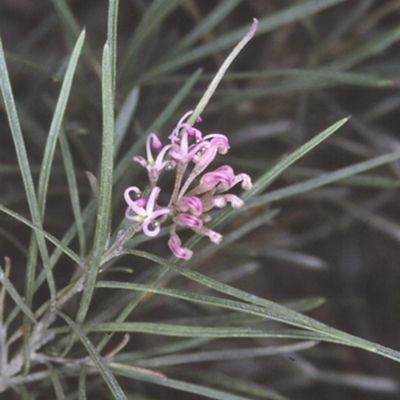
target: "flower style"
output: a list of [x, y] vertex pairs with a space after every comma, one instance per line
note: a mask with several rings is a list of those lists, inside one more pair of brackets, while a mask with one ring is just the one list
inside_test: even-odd
[[216, 157], [217, 153], [222, 154], [226, 154], [230, 147], [229, 142], [226, 136], [218, 134], [214, 134], [212, 135], [206, 135], [211, 138], [208, 140], [206, 136], [202, 141], [202, 147], [193, 158], [193, 160], [196, 164], [193, 169], [193, 173], [196, 177], [205, 170], [211, 163]]
[[171, 145], [164, 146], [160, 151], [157, 156], [155, 160], [154, 160], [152, 152], [151, 147], [158, 149], [162, 147], [162, 143], [154, 133], [150, 133], [146, 141], [146, 146], [147, 160], [141, 156], [137, 156], [133, 157], [133, 160], [139, 163], [147, 169], [149, 178], [151, 184], [155, 185], [158, 180], [160, 172], [164, 169], [170, 169], [174, 168], [175, 164], [174, 160], [165, 160], [166, 155], [168, 151], [171, 147]]
[[[207, 212], [214, 208], [222, 208], [229, 204], [234, 208], [239, 208], [243, 206], [243, 200], [234, 194], [225, 193], [240, 182], [243, 190], [251, 189], [251, 177], [243, 173], [235, 175], [233, 169], [228, 165], [224, 165], [212, 171], [203, 173], [218, 154], [225, 155], [230, 148], [228, 138], [219, 132], [203, 136], [201, 131], [193, 127], [185, 121], [193, 112], [189, 111], [180, 120], [169, 136], [170, 143], [163, 147], [161, 142], [153, 132], [149, 135], [146, 142], [147, 159], [136, 155], [133, 159], [147, 169], [150, 183], [150, 190], [147, 200], [136, 186], [128, 187], [123, 194], [127, 205], [126, 218], [140, 223], [144, 234], [150, 237], [157, 236], [160, 231], [160, 224], [170, 216], [172, 220], [168, 245], [171, 251], [176, 257], [187, 260], [191, 258], [193, 254], [192, 250], [182, 247], [182, 242], [175, 230], [179, 227], [190, 229], [196, 233], [208, 237], [212, 243], [218, 244], [222, 241], [223, 235], [208, 228], [204, 224], [212, 219]], [[174, 189], [167, 207], [156, 204], [161, 190], [156, 184], [163, 169], [169, 169], [177, 164]], [[155, 160], [153, 156], [152, 148], [160, 149]], [[184, 173], [191, 165], [193, 170], [184, 178]], [[190, 188], [197, 178], [198, 184]], [[197, 118], [196, 122], [201, 122], [201, 118]]]
[[[169, 154], [173, 159], [182, 164], [187, 163], [195, 158], [197, 153], [202, 151], [202, 149], [205, 145], [205, 141], [202, 141], [202, 136], [201, 132], [183, 121], [193, 112], [191, 111], [184, 115], [178, 123], [169, 137], [171, 144], [172, 149]], [[193, 137], [195, 142], [189, 146], [189, 137]], [[198, 118], [197, 121], [199, 122], [202, 120]]]
[[[145, 234], [150, 237], [157, 236], [160, 231], [160, 225], [157, 220], [158, 217], [170, 213], [170, 209], [164, 208], [156, 209], [156, 201], [160, 191], [160, 187], [154, 187], [151, 192], [147, 201], [142, 197], [140, 191], [137, 187], [133, 186], [127, 188], [124, 193], [125, 200], [128, 205], [125, 215], [128, 219], [140, 222], [142, 223], [142, 229]], [[130, 193], [134, 192], [136, 199], [132, 200]], [[132, 210], [136, 214], [134, 215], [130, 214]]]

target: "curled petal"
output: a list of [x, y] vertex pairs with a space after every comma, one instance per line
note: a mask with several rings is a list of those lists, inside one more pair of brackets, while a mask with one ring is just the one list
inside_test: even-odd
[[160, 231], [160, 225], [158, 221], [150, 219], [147, 219], [143, 222], [142, 227], [143, 233], [147, 236], [152, 237], [157, 236]]
[[190, 228], [197, 233], [204, 236], [208, 236], [211, 241], [216, 244], [220, 243], [223, 237], [222, 235], [204, 226], [202, 220], [199, 219], [191, 215], [182, 213], [177, 216], [174, 220], [177, 225], [185, 226]]
[[215, 243], [213, 244], [217, 244], [221, 243], [222, 239], [223, 239], [223, 235], [219, 234], [219, 233], [209, 229], [203, 226], [197, 233], [201, 234], [205, 236], [208, 236], [211, 242]]
[[229, 189], [232, 185], [234, 181], [234, 175], [233, 171], [230, 167], [226, 166], [226, 168], [222, 167], [212, 172], [204, 174], [200, 182], [211, 188], [215, 187], [218, 184], [224, 188]]
[[240, 182], [242, 182], [241, 185], [242, 189], [247, 190], [249, 190], [252, 186], [252, 184], [250, 176], [244, 173], [236, 175], [234, 181], [232, 185], [233, 186]]
[[216, 157], [217, 153], [222, 154], [226, 154], [230, 147], [229, 142], [226, 136], [219, 134], [207, 135], [212, 137], [210, 141], [204, 140], [207, 136], [199, 143], [207, 143], [208, 145], [203, 148], [200, 154], [193, 158], [193, 160], [196, 164], [194, 170], [198, 175], [205, 170]]
[[159, 221], [156, 219], [162, 215], [169, 214], [170, 210], [167, 208], [162, 208], [154, 212], [150, 215], [152, 216], [144, 220], [142, 225], [143, 233], [147, 236], [152, 237], [157, 236], [160, 232], [161, 227]]
[[[128, 187], [124, 192], [124, 198], [128, 206], [128, 208], [127, 213], [129, 209], [130, 209], [138, 215], [142, 216], [146, 216], [146, 212], [144, 208], [146, 204], [146, 200], [140, 196], [142, 196], [142, 195], [141, 191], [135, 186], [131, 186], [133, 187]], [[132, 198], [131, 193], [134, 192], [133, 199]]]
[[209, 140], [210, 141], [210, 145], [217, 148], [219, 154], [226, 154], [230, 147], [228, 137], [222, 134], [208, 134], [210, 135], [206, 135], [203, 139], [203, 141]]
[[192, 215], [184, 213], [179, 213], [174, 219], [177, 224], [178, 225], [182, 226], [186, 226], [190, 228], [195, 230], [201, 227], [202, 225], [202, 221], [198, 218]]
[[244, 201], [237, 196], [232, 194], [224, 194], [222, 195], [214, 196], [214, 197], [207, 199], [203, 201], [203, 211], [205, 212], [210, 210], [215, 207], [219, 208], [223, 208], [224, 207], [229, 203], [230, 203], [232, 208], [237, 209], [243, 207], [244, 203]]
[[226, 206], [227, 204], [227, 202], [224, 196], [220, 195], [222, 196], [216, 196], [203, 201], [203, 205], [204, 209], [205, 212], [210, 210], [215, 207], [220, 208], [222, 208]]
[[141, 192], [137, 187], [133, 186], [126, 189], [124, 194], [128, 207], [125, 214], [126, 218], [137, 221], [142, 222], [142, 229], [144, 234], [150, 237], [156, 236], [160, 231], [160, 223], [156, 219], [163, 215], [170, 214], [170, 208], [157, 208], [156, 202], [160, 191], [160, 187], [154, 187], [150, 193], [147, 201], [142, 197], [141, 197], [134, 201], [129, 193], [134, 192], [135, 196], [141, 196]]
[[[139, 188], [135, 186], [130, 186], [132, 187], [128, 187], [124, 192], [124, 196], [125, 200], [129, 205], [129, 202], [134, 201], [135, 202], [142, 197], [142, 193], [140, 189]], [[130, 194], [131, 192], [134, 192], [134, 199], [133, 201], [131, 197]]]
[[195, 196], [183, 196], [179, 201], [177, 205], [178, 209], [183, 212], [189, 212], [194, 215], [197, 216], [201, 215], [203, 211], [202, 201], [197, 197]]
[[219, 191], [222, 192], [228, 190], [233, 184], [235, 177], [233, 170], [230, 166], [226, 165], [220, 167], [214, 171], [210, 172], [204, 174], [200, 180], [200, 184], [192, 190], [193, 194], [199, 194], [207, 192], [213, 189], [218, 186]]
[[160, 222], [156, 219], [163, 215], [170, 214], [170, 209], [168, 208], [162, 208], [152, 212], [143, 222], [142, 227], [143, 233], [148, 236], [151, 237], [157, 236], [159, 233], [161, 228], [160, 223]]
[[190, 249], [182, 247], [180, 238], [174, 233], [172, 233], [168, 242], [168, 245], [172, 253], [178, 258], [189, 260], [192, 257], [193, 253]]
[[223, 196], [227, 202], [229, 202], [233, 208], [237, 209], [243, 207], [244, 203], [244, 201], [237, 196], [232, 194], [225, 194]]
[[215, 207], [220, 208], [224, 208], [227, 204], [228, 202], [225, 195], [218, 195], [220, 196], [215, 196], [204, 200], [204, 211], [208, 211]]
[[201, 149], [201, 153], [199, 154], [195, 154], [193, 158], [193, 160], [196, 164], [193, 170], [193, 172], [197, 175], [198, 175], [204, 171], [211, 163], [215, 158], [217, 153], [217, 149], [215, 147], [211, 147], [208, 143], [209, 142], [201, 142], [201, 144], [206, 143], [207, 143], [207, 146], [203, 145]]

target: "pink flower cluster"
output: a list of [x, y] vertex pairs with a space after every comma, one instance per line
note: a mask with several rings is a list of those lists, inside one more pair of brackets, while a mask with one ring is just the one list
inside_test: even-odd
[[[246, 174], [235, 174], [232, 168], [228, 165], [224, 165], [213, 171], [203, 173], [218, 154], [226, 154], [229, 148], [228, 138], [224, 135], [216, 133], [203, 136], [201, 131], [184, 122], [193, 112], [189, 111], [180, 120], [168, 138], [170, 143], [163, 147], [161, 142], [154, 133], [149, 134], [146, 144], [147, 158], [136, 156], [132, 159], [147, 169], [150, 185], [148, 192], [144, 195], [137, 186], [128, 187], [123, 194], [127, 205], [126, 218], [135, 221], [140, 222], [143, 233], [150, 237], [158, 235], [161, 225], [169, 216], [172, 220], [168, 244], [171, 251], [177, 258], [190, 259], [193, 253], [190, 249], [182, 247], [181, 240], [176, 232], [177, 227], [186, 227], [201, 235], [208, 236], [211, 241], [217, 244], [221, 242], [222, 235], [204, 226], [211, 218], [207, 212], [214, 208], [224, 208], [228, 203], [234, 208], [239, 208], [243, 206], [243, 200], [233, 194], [225, 192], [240, 182], [243, 189], [248, 190], [252, 186], [250, 177]], [[167, 206], [159, 206], [157, 202], [161, 189], [157, 185], [162, 170], [170, 170], [176, 168], [176, 177], [173, 191]], [[157, 156], [153, 157], [152, 149], [159, 149]], [[197, 185], [191, 188], [192, 184], [199, 177]], [[192, 171], [187, 171], [190, 166]], [[198, 117], [197, 122], [202, 121]]]

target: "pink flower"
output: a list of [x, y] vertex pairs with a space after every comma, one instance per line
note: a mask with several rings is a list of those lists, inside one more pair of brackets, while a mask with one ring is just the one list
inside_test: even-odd
[[174, 219], [177, 224], [177, 225], [184, 226], [188, 227], [195, 230], [202, 227], [202, 221], [198, 218], [190, 214], [184, 213], [179, 213]]
[[230, 147], [228, 138], [225, 135], [217, 133], [207, 135], [201, 140], [205, 141], [209, 141], [215, 147], [216, 147], [219, 154], [226, 154]]
[[219, 244], [222, 240], [223, 236], [222, 235], [203, 226], [203, 222], [201, 219], [189, 214], [182, 213], [177, 215], [174, 219], [175, 223], [180, 226], [184, 226], [188, 227], [197, 233], [204, 236], [208, 236], [210, 240], [214, 243]]
[[211, 242], [215, 244], [220, 244], [223, 238], [223, 235], [219, 234], [219, 233], [209, 229], [203, 226], [197, 233], [202, 234], [200, 235], [208, 236]]
[[196, 158], [197, 153], [202, 152], [204, 148], [209, 145], [202, 141], [189, 144], [189, 136], [201, 137], [201, 132], [197, 130], [186, 124], [182, 124], [184, 130], [183, 131], [181, 137], [172, 136], [171, 141], [171, 149], [169, 154], [172, 158], [181, 163], [186, 164]]
[[[196, 155], [203, 152], [206, 147], [208, 147], [208, 142], [203, 140], [201, 131], [182, 121], [184, 121], [194, 111], [189, 111], [183, 116], [174, 129], [169, 137], [172, 147], [170, 152], [170, 156], [180, 163], [186, 164], [190, 161], [196, 159]], [[195, 121], [200, 122], [202, 118], [198, 117]], [[192, 143], [189, 143], [189, 138], [193, 137]]]
[[184, 131], [181, 139], [176, 141], [172, 145], [170, 150], [169, 155], [178, 162], [185, 164], [195, 159], [197, 154], [203, 151], [208, 145], [201, 141], [200, 143], [195, 143], [189, 146], [188, 139], [188, 135], [187, 131]]
[[[193, 160], [196, 164], [193, 170], [193, 172], [197, 175], [204, 171], [216, 157], [217, 153], [222, 154], [226, 154], [229, 148], [230, 148], [228, 138], [221, 134], [211, 134], [213, 135], [208, 135], [201, 141], [202, 147], [199, 146], [199, 150], [193, 158]], [[207, 138], [212, 138], [208, 142]]]
[[163, 147], [161, 142], [154, 133], [150, 133], [146, 141], [146, 146], [147, 160], [141, 156], [136, 156], [132, 159], [139, 163], [147, 169], [150, 182], [154, 184], [157, 182], [160, 172], [164, 169], [171, 169], [175, 166], [175, 162], [172, 160], [165, 160], [167, 153], [170, 149], [172, 145], [167, 145], [162, 148], [158, 154], [155, 160], [154, 159], [151, 148], [152, 147], [157, 149]]
[[[128, 207], [125, 214], [126, 218], [143, 223], [142, 224], [142, 229], [144, 234], [150, 237], [156, 236], [160, 231], [160, 226], [156, 218], [170, 213], [170, 208], [162, 208], [156, 209], [156, 201], [160, 191], [160, 187], [154, 187], [151, 192], [147, 201], [142, 197], [137, 198], [137, 196], [142, 194], [137, 187], [133, 186], [126, 189], [124, 193], [124, 198], [128, 205]], [[135, 192], [135, 200], [132, 200], [130, 193]], [[135, 214], [131, 215], [132, 210]]]
[[207, 172], [201, 177], [199, 185], [193, 189], [188, 193], [191, 195], [197, 195], [211, 191], [213, 194], [217, 193], [221, 193], [225, 192], [237, 184], [237, 183], [242, 182], [242, 188], [246, 190], [250, 189], [252, 186], [251, 179], [248, 175], [243, 173], [241, 174], [235, 175], [233, 169], [228, 165], [224, 165], [211, 172]]
[[[144, 234], [151, 237], [156, 236], [160, 231], [160, 223], [166, 219], [167, 215], [171, 215], [173, 222], [170, 229], [170, 237], [168, 244], [171, 251], [176, 257], [187, 260], [191, 258], [193, 253], [190, 249], [182, 247], [181, 240], [175, 231], [178, 226], [190, 229], [198, 234], [208, 237], [212, 243], [219, 244], [224, 236], [204, 226], [212, 219], [207, 212], [215, 207], [222, 208], [229, 204], [234, 208], [239, 208], [243, 206], [243, 201], [238, 196], [226, 192], [238, 183], [246, 190], [252, 186], [250, 177], [246, 174], [235, 174], [231, 166], [224, 165], [214, 170], [201, 175], [218, 154], [226, 154], [230, 147], [228, 139], [225, 135], [217, 133], [210, 134], [203, 137], [202, 132], [184, 121], [193, 113], [189, 111], [179, 121], [169, 136], [170, 144], [163, 147], [161, 142], [153, 132], [149, 135], [146, 142], [147, 159], [137, 156], [133, 159], [147, 169], [150, 183], [150, 192], [146, 201], [142, 193], [135, 185], [126, 189], [124, 195], [127, 204], [126, 217], [140, 223]], [[156, 202], [161, 189], [156, 185], [161, 170], [177, 165], [173, 190], [167, 207], [159, 207]], [[156, 158], [153, 157], [152, 148], [160, 149]], [[198, 185], [190, 189], [194, 181], [200, 178]], [[185, 172], [193, 162], [191, 171]], [[197, 122], [202, 120], [197, 117]]]
[[[180, 131], [184, 128], [185, 128], [185, 132], [189, 135], [195, 137], [195, 141], [198, 142], [200, 141], [202, 137], [202, 133], [198, 130], [190, 125], [184, 122], [193, 112], [194, 111], [189, 111], [181, 118], [169, 137], [170, 140], [173, 145], [175, 142], [180, 140]], [[200, 122], [203, 120], [199, 117], [197, 117], [196, 122]]]
[[198, 197], [194, 196], [184, 196], [178, 201], [177, 208], [180, 212], [189, 212], [194, 215], [196, 216], [200, 216], [201, 215], [203, 211], [203, 207], [202, 202]]
[[168, 245], [172, 253], [178, 258], [189, 260], [192, 257], [193, 253], [190, 249], [181, 247], [181, 241], [177, 234], [174, 232], [172, 232], [170, 238], [168, 242]]
[[224, 207], [229, 203], [230, 203], [232, 208], [237, 209], [241, 208], [244, 204], [243, 200], [238, 197], [238, 196], [231, 194], [223, 194], [221, 195], [215, 196], [207, 199], [203, 201], [203, 211], [206, 212], [210, 210], [215, 207], [219, 208], [223, 208]]

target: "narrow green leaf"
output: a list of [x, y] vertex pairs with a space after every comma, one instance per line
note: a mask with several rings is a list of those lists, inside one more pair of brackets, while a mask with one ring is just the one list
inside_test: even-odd
[[21, 222], [35, 231], [39, 233], [53, 244], [59, 249], [61, 254], [65, 254], [71, 259], [78, 265], [84, 269], [86, 268], [84, 261], [74, 252], [66, 246], [55, 237], [49, 233], [43, 230], [42, 226], [38, 226], [33, 223], [15, 212], [0, 204], [0, 211], [5, 213], [12, 217]]
[[[58, 243], [55, 248], [50, 258], [50, 265], [52, 269], [55, 266], [60, 258], [64, 253], [65, 251], [69, 251], [68, 244], [76, 237], [77, 229], [75, 222], [68, 230], [60, 241], [57, 240]], [[83, 223], [85, 223], [96, 210], [94, 199], [88, 204], [83, 211], [82, 216]], [[38, 276], [35, 282], [35, 291], [41, 286], [44, 280], [44, 275], [43, 270]], [[86, 265], [82, 259], [78, 264], [80, 266], [84, 269], [86, 269]]]
[[342, 168], [333, 172], [324, 174], [315, 178], [313, 178], [304, 182], [297, 183], [284, 188], [273, 191], [254, 198], [246, 203], [246, 208], [250, 208], [282, 199], [283, 198], [290, 197], [328, 184], [336, 182], [377, 167], [383, 165], [393, 162], [400, 159], [400, 151], [391, 153], [376, 157], [372, 159], [355, 164], [348, 167]]
[[117, 60], [117, 26], [118, 18], [119, 0], [109, 0], [108, 16], [107, 21], [107, 42], [110, 48], [111, 67], [112, 87], [113, 99], [115, 98], [116, 78], [117, 68], [116, 70]]
[[[41, 220], [43, 220], [46, 205], [48, 185], [52, 168], [55, 150], [70, 93], [71, 88], [77, 65], [81, 52], [85, 37], [85, 31], [82, 31], [76, 43], [69, 62], [62, 85], [55, 110], [53, 116], [46, 142], [39, 179], [38, 188], [38, 203]], [[35, 240], [31, 240], [29, 248], [28, 261], [28, 268], [26, 274], [26, 297], [29, 305], [34, 292], [34, 288], [36, 271], [37, 243]], [[44, 268], [52, 271], [49, 261], [46, 265], [44, 262]]]
[[[120, 282], [101, 281], [97, 283], [96, 287], [101, 288], [108, 288], [128, 290], [132, 290], [149, 293], [153, 293], [192, 302], [236, 311], [242, 313], [269, 319], [276, 319], [276, 313], [271, 311], [267, 308], [233, 300], [207, 295], [184, 291], [176, 289], [163, 288], [159, 288], [149, 285]], [[324, 339], [320, 335], [317, 340], [325, 340], [330, 341], [330, 337], [324, 335]], [[117, 322], [114, 324], [122, 324], [117, 326], [123, 326], [124, 322]], [[311, 338], [315, 339], [315, 335]]]
[[203, 385], [198, 385], [178, 380], [166, 378], [161, 380], [159, 377], [142, 374], [142, 376], [138, 378], [137, 373], [132, 366], [116, 363], [112, 363], [113, 371], [118, 374], [130, 378], [135, 378], [165, 387], [171, 388], [188, 393], [196, 394], [200, 396], [217, 400], [249, 400], [249, 397], [245, 397], [228, 392], [223, 391], [210, 388]]
[[59, 139], [62, 156], [64, 164], [65, 171], [67, 178], [68, 186], [70, 197], [78, 238], [80, 250], [79, 254], [83, 257], [86, 253], [86, 239], [84, 229], [83, 219], [79, 196], [78, 184], [76, 179], [75, 168], [70, 149], [65, 133], [61, 130]]
[[335, 132], [346, 123], [349, 118], [344, 118], [335, 123], [312, 139], [307, 142], [292, 153], [285, 157], [256, 181], [251, 189], [245, 192], [242, 196], [244, 200], [248, 200], [266, 188], [278, 176], [293, 163], [302, 157]]
[[142, 360], [136, 361], [135, 365], [148, 368], [158, 368], [167, 366], [187, 364], [192, 364], [200, 362], [229, 360], [250, 358], [265, 357], [294, 352], [306, 350], [316, 346], [317, 342], [315, 341], [302, 341], [296, 343], [277, 346], [279, 345], [257, 347], [241, 348], [239, 349], [235, 348], [224, 350], [204, 351], [200, 351], [188, 353], [181, 353], [158, 357], [150, 358]]
[[78, 393], [78, 400], [85, 400], [87, 399], [86, 392], [86, 369], [83, 367], [82, 367], [79, 374]]
[[46, 366], [49, 372], [49, 376], [53, 385], [57, 400], [63, 400], [66, 398], [63, 390], [62, 385], [56, 370], [51, 363], [47, 362]]
[[132, 119], [134, 113], [138, 104], [140, 91], [139, 87], [135, 86], [128, 94], [125, 100], [122, 105], [120, 110], [117, 116], [115, 126], [115, 138], [114, 151], [116, 155], [128, 130], [129, 125]]
[[[10, 82], [1, 39], [0, 41], [0, 89], [2, 94], [16, 152], [18, 161], [24, 185], [27, 200], [33, 223], [40, 228], [42, 219], [38, 202], [36, 195], [25, 144], [20, 125]], [[55, 301], [56, 293], [54, 278], [49, 267], [49, 255], [43, 235], [39, 230], [35, 230], [35, 234], [42, 259], [47, 281], [49, 286], [50, 294], [53, 301]], [[30, 281], [27, 279], [26, 287], [29, 288], [32, 286]], [[31, 299], [27, 297], [27, 304], [31, 304]], [[31, 267], [28, 264], [28, 269]]]
[[56, 107], [52, 119], [41, 166], [38, 189], [38, 196], [41, 215], [43, 216], [46, 202], [46, 197], [54, 154], [64, 115], [71, 89], [72, 83], [85, 38], [85, 31], [82, 31], [76, 43], [69, 62], [61, 88]]
[[52, 120], [47, 139], [41, 166], [38, 188], [38, 198], [41, 216], [43, 217], [45, 209], [47, 190], [56, 146], [60, 132], [62, 122], [64, 117], [65, 111], [70, 94], [72, 83], [77, 65], [85, 39], [85, 31], [82, 31], [77, 41], [71, 56], [64, 78]]
[[133, 362], [137, 360], [141, 360], [162, 355], [169, 354], [173, 354], [179, 352], [191, 350], [201, 347], [212, 341], [209, 339], [200, 338], [202, 339], [195, 338], [197, 339], [179, 339], [170, 343], [158, 346], [154, 346], [137, 351], [120, 353], [117, 358], [119, 362], [128, 361]]
[[243, 327], [210, 327], [159, 323], [122, 322], [124, 323], [110, 322], [105, 323], [93, 323], [85, 324], [84, 329], [85, 332], [118, 332], [141, 333], [177, 337], [194, 337], [225, 338], [274, 338], [301, 339], [323, 341], [327, 341], [344, 344], [339, 339], [329, 338], [325, 334], [304, 330], [286, 329], [259, 329]]
[[113, 90], [112, 61], [109, 47], [107, 43], [104, 47], [102, 69], [102, 95], [103, 117], [102, 152], [101, 160], [100, 195], [99, 195], [95, 234], [92, 252], [88, 267], [88, 273], [77, 316], [78, 322], [83, 322], [87, 313], [92, 297], [99, 268], [102, 255], [106, 248], [106, 244], [109, 237], [111, 210], [111, 202], [113, 182], [114, 131], [114, 113]]
[[125, 400], [127, 399], [120, 386], [111, 371], [95, 348], [91, 341], [89, 339], [79, 327], [79, 326], [72, 321], [68, 316], [60, 312], [59, 314], [67, 323], [69, 325], [85, 347], [94, 364], [106, 383], [114, 397], [119, 400]]
[[[203, 384], [215, 384], [221, 389], [225, 388], [231, 391], [247, 396], [248, 399], [256, 399], [281, 400], [290, 400], [289, 398], [270, 388], [258, 382], [248, 380], [245, 376], [242, 378], [238, 378], [238, 376], [232, 377], [226, 375], [214, 374], [212, 371], [206, 372], [203, 369], [200, 373], [200, 378]], [[181, 377], [187, 377], [196, 376], [196, 370], [192, 375], [192, 371], [184, 370]]]
[[190, 279], [219, 292], [241, 299], [242, 301], [251, 303], [263, 307], [268, 310], [268, 316], [272, 319], [325, 336], [325, 340], [344, 344], [371, 352], [390, 358], [395, 361], [400, 362], [400, 352], [388, 348], [330, 327], [311, 318], [296, 312], [276, 303], [259, 297], [214, 280], [204, 275], [168, 261], [162, 258], [149, 253], [135, 250], [130, 250], [126, 253], [143, 257], [172, 270]]

